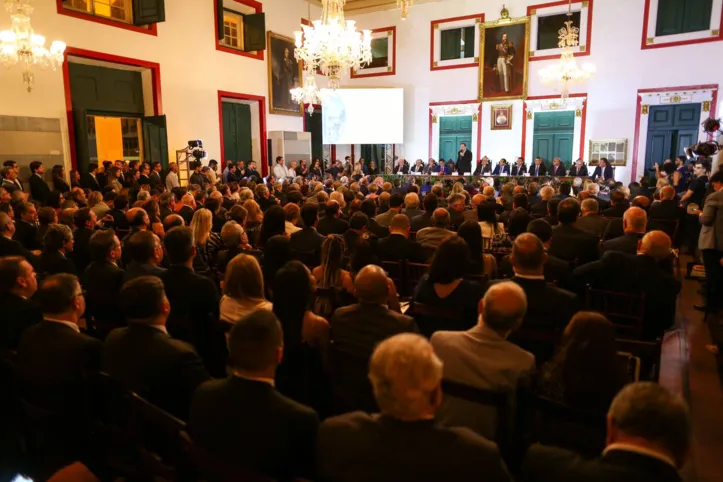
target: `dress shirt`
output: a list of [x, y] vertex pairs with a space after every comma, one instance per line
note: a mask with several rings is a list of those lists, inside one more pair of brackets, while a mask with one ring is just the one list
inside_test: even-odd
[[79, 329], [78, 325], [72, 322], [65, 320], [56, 319], [48, 317], [44, 317], [44, 321], [48, 321], [50, 322], [62, 324], [67, 326], [71, 328], [78, 333], [80, 333], [80, 329]]
[[180, 187], [180, 186], [177, 174], [171, 171], [170, 170], [166, 176], [166, 178], [165, 182], [167, 190], [170, 191], [174, 188], [176, 187]]
[[147, 325], [158, 330], [162, 332], [167, 335], [169, 335], [167, 330], [165, 326], [163, 325]]
[[251, 377], [243, 375], [234, 370], [233, 374], [235, 377], [247, 380], [260, 382], [265, 383], [273, 387], [275, 387], [275, 381], [273, 378], [257, 377]]
[[602, 455], [606, 455], [608, 452], [616, 450], [630, 452], [654, 458], [669, 464], [677, 470], [677, 466], [674, 460], [665, 455], [665, 454], [641, 447], [622, 443], [613, 443], [605, 448]]
[[544, 275], [525, 275], [515, 272], [515, 277], [523, 279], [536, 280], [545, 280]]

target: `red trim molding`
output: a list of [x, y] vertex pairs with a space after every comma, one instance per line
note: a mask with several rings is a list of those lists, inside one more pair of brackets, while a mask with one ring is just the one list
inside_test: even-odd
[[107, 18], [86, 13], [66, 8], [63, 4], [63, 0], [57, 0], [57, 14], [64, 15], [70, 17], [89, 21], [119, 28], [149, 35], [157, 36], [157, 24], [152, 24], [147, 28], [142, 26], [138, 26]]
[[640, 125], [641, 113], [642, 99], [640, 95], [640, 91], [638, 91], [636, 105], [635, 126], [634, 137], [633, 156], [631, 166], [631, 181], [635, 180], [636, 176], [638, 161], [639, 148], [640, 134]]
[[428, 121], [429, 119], [428, 144], [428, 158], [434, 158], [432, 151], [433, 145], [433, 116], [431, 107], [440, 106], [466, 104], [472, 104], [479, 103], [478, 114], [478, 124], [477, 141], [478, 150], [481, 151], [482, 125], [482, 103], [475, 99], [474, 100], [452, 101], [430, 102], [429, 105], [429, 114]]
[[432, 111], [433, 110], [429, 109], [429, 120], [428, 143], [428, 159], [432, 158], [433, 138], [433, 116]]
[[385, 32], [391, 31], [393, 40], [392, 49], [392, 62], [393, 60], [392, 70], [390, 71], [379, 73], [373, 73], [365, 74], [363, 73], [355, 74], [353, 69], [351, 69], [350, 78], [354, 79], [359, 78], [363, 78], [387, 76], [391, 76], [396, 75], [397, 55], [397, 47], [396, 49], [397, 42], [396, 25], [391, 27], [386, 27], [374, 29], [373, 28], [372, 33]]
[[[585, 50], [584, 52], [573, 52], [575, 57], [589, 56], [591, 53], [592, 29], [593, 21], [594, 0], [572, 0], [572, 3], [588, 3], [588, 7], [587, 18], [588, 16]], [[563, 0], [553, 2], [527, 6], [527, 16], [532, 16], [532, 10], [537, 10], [549, 7], [568, 5], [568, 1]], [[559, 59], [560, 55], [530, 56], [528, 61], [539, 61], [544, 60]]]
[[[264, 50], [259, 50], [254, 54], [231, 48], [221, 45], [218, 39], [218, 2], [224, 0], [214, 0], [213, 4], [214, 14], [214, 42], [216, 50], [228, 53], [263, 61], [264, 59]], [[254, 0], [233, 0], [239, 3], [254, 8], [257, 13], [262, 13], [262, 4]]]
[[[577, 93], [568, 95], [571, 98], [586, 98], [582, 108], [581, 117], [580, 143], [579, 152], [579, 157], [584, 159], [585, 137], [586, 131], [587, 111], [589, 96], [587, 93]], [[523, 122], [521, 148], [521, 157], [525, 158], [526, 149], [527, 117], [527, 110], [528, 106], [527, 101], [534, 100], [542, 100], [555, 99], [560, 97], [558, 93], [557, 95], [529, 96], [523, 104]]]
[[434, 71], [478, 67], [479, 65], [479, 61], [473, 63], [460, 65], [441, 66], [435, 67], [434, 64], [434, 57], [435, 47], [434, 36], [435, 26], [447, 23], [471, 19], [479, 19], [480, 23], [485, 21], [485, 13], [441, 19], [432, 20], [430, 26], [430, 70]]
[[75, 170], [77, 167], [77, 148], [74, 133], [74, 127], [73, 112], [69, 71], [69, 56], [78, 57], [149, 69], [152, 77], [152, 90], [154, 111], [154, 115], [162, 115], [161, 76], [160, 64], [158, 63], [124, 57], [71, 47], [67, 47], [64, 53], [64, 61], [62, 67], [66, 111], [68, 126], [69, 143], [71, 158], [71, 165]]
[[336, 146], [337, 145], [333, 144], [331, 146], [331, 154], [330, 165], [336, 162]]
[[355, 144], [351, 144], [351, 152], [350, 157], [351, 155], [351, 161], [354, 162], [355, 160]]
[[659, 43], [647, 44], [647, 39], [649, 36], [648, 29], [648, 25], [650, 18], [650, 0], [645, 0], [643, 23], [642, 33], [641, 48], [643, 50], [664, 48], [696, 44], [714, 42], [723, 40], [723, 15], [721, 15], [721, 21], [718, 27], [718, 35], [704, 38], [665, 43]]
[[222, 162], [224, 165], [226, 160], [224, 149], [223, 120], [222, 102], [224, 98], [229, 98], [241, 100], [256, 101], [259, 109], [259, 122], [261, 147], [261, 160], [252, 159], [261, 164], [262, 176], [265, 177], [268, 175], [268, 148], [267, 144], [266, 115], [266, 98], [262, 96], [224, 91], [218, 90], [218, 96], [219, 131], [220, 133], [220, 149]]

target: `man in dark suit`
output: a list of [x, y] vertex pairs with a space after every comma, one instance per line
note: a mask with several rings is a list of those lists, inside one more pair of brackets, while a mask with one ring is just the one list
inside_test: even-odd
[[426, 256], [423, 250], [419, 244], [413, 241], [409, 240], [410, 227], [409, 218], [403, 214], [394, 216], [390, 225], [390, 235], [386, 238], [379, 240], [377, 244], [377, 253], [381, 261], [398, 261], [407, 260], [417, 263], [422, 263], [426, 261]]
[[466, 428], [445, 428], [434, 419], [442, 401], [442, 363], [437, 357], [428, 341], [417, 334], [399, 334], [381, 342], [375, 349], [367, 372], [381, 413], [372, 415], [360, 411], [327, 419], [320, 427], [317, 449], [320, 479], [341, 482], [421, 480], [470, 481], [477, 480], [504, 482], [512, 480], [495, 444]]
[[410, 229], [415, 233], [424, 228], [431, 226], [431, 218], [438, 205], [438, 199], [436, 195], [430, 192], [424, 196], [422, 204], [423, 204], [424, 210], [423, 214], [418, 215], [411, 219]]
[[516, 164], [512, 166], [511, 173], [512, 176], [522, 176], [527, 173], [527, 168], [524, 162], [524, 158], [518, 156]]
[[97, 218], [95, 213], [89, 208], [82, 208], [75, 212], [74, 217], [76, 229], [74, 233], [74, 245], [72, 257], [77, 269], [77, 273], [83, 273], [90, 263], [90, 255], [89, 246], [90, 240], [97, 223]]
[[599, 213], [599, 206], [597, 200], [594, 198], [587, 198], [581, 202], [581, 209], [582, 215], [577, 222], [577, 227], [580, 229], [594, 234], [601, 239], [610, 221], [597, 214]]
[[57, 274], [46, 279], [36, 294], [44, 320], [26, 329], [21, 338], [18, 348], [18, 358], [16, 368], [20, 381], [22, 394], [26, 400], [34, 405], [54, 411], [82, 414], [87, 409], [83, 386], [85, 374], [99, 370], [102, 346], [100, 341], [80, 333], [78, 323], [85, 310], [84, 295], [77, 278], [68, 274]]
[[195, 274], [192, 267], [196, 252], [191, 227], [176, 227], [167, 232], [163, 241], [170, 266], [160, 277], [163, 282], [167, 296], [172, 308], [166, 324], [169, 332], [173, 337], [193, 345], [204, 361], [209, 372], [214, 376], [221, 376], [225, 375], [226, 350], [225, 337], [219, 325], [219, 295], [215, 284], [210, 278]]
[[88, 172], [81, 176], [81, 186], [85, 189], [90, 189], [93, 191], [100, 191], [100, 185], [97, 178], [98, 170], [98, 163], [90, 163], [88, 166]]
[[42, 177], [45, 171], [43, 164], [39, 161], [34, 161], [30, 163], [31, 175], [29, 179], [30, 190], [32, 199], [40, 203], [40, 204], [44, 206], [51, 191], [48, 185]]
[[124, 246], [124, 252], [128, 252], [128, 257], [130, 261], [126, 266], [126, 270], [124, 276], [124, 283], [141, 276], [156, 276], [160, 277], [166, 270], [160, 266], [163, 259], [163, 248], [160, 240], [157, 235], [147, 230], [143, 230], [132, 234]]
[[418, 194], [414, 192], [408, 192], [404, 197], [404, 209], [402, 209], [402, 214], [406, 215], [410, 219], [410, 224], [413, 218], [424, 213], [419, 207], [420, 205], [420, 200]]
[[549, 252], [554, 256], [567, 261], [571, 261], [575, 260], [580, 265], [599, 259], [598, 246], [598, 238], [593, 234], [582, 230], [576, 227], [576, 223], [580, 213], [580, 206], [577, 200], [573, 198], [569, 198], [559, 203], [557, 210], [559, 225], [554, 228]]
[[484, 156], [479, 162], [476, 167], [473, 173], [474, 177], [475, 176], [491, 175], [492, 171], [488, 156]]
[[498, 164], [495, 168], [492, 174], [492, 175], [509, 176], [510, 174], [510, 167], [505, 159], [500, 159], [499, 163]]
[[567, 175], [565, 167], [561, 162], [560, 158], [554, 158], [550, 174], [553, 176], [558, 177], [563, 177]]
[[612, 166], [611, 166], [606, 158], [601, 158], [593, 173], [592, 177], [594, 181], [602, 180], [607, 181], [614, 178], [614, 171]]
[[457, 167], [457, 173], [460, 175], [464, 175], [472, 172], [472, 159], [473, 157], [472, 152], [467, 149], [467, 145], [464, 143], [460, 143], [460, 151], [458, 152]]
[[189, 426], [190, 433], [199, 445], [225, 463], [278, 480], [315, 479], [315, 464], [316, 442], [319, 419], [313, 410], [286, 397], [274, 388], [274, 378], [283, 354], [283, 336], [280, 324], [273, 312], [259, 309], [244, 317], [233, 326], [229, 336], [229, 345], [231, 374], [226, 379], [210, 381], [199, 386], [193, 397]]
[[555, 482], [559, 481], [594, 482], [683, 482], [678, 470], [682, 468], [690, 454], [691, 427], [689, 410], [683, 399], [657, 383], [641, 382], [628, 385], [616, 396], [610, 408], [607, 419], [607, 447], [599, 460], [583, 460], [578, 455], [562, 449], [535, 445], [528, 450], [522, 469], [522, 480], [530, 482]]
[[149, 181], [151, 189], [156, 189], [162, 192], [163, 188], [163, 185], [161, 177], [161, 173], [162, 167], [161, 162], [155, 161], [152, 165], [151, 172], [149, 176]]
[[584, 163], [582, 159], [577, 159], [576, 161], [570, 169], [567, 175], [571, 177], [588, 177], [588, 172], [587, 167]]
[[232, 259], [238, 255], [243, 253], [245, 248], [248, 243], [248, 238], [241, 225], [234, 221], [228, 221], [221, 230], [221, 238], [223, 246], [227, 248], [218, 252], [216, 259], [216, 270], [220, 273], [225, 273], [227, 266]]
[[196, 205], [193, 195], [189, 193], [182, 196], [181, 201], [183, 205], [177, 213], [179, 215], [183, 218], [186, 225], [190, 225], [192, 219], [195, 212], [194, 206]]
[[97, 230], [91, 237], [89, 243], [89, 251], [91, 262], [85, 271], [82, 277], [86, 292], [86, 316], [94, 318], [102, 332], [98, 334], [102, 339], [110, 329], [123, 326], [123, 318], [120, 312], [118, 296], [123, 283], [124, 271], [118, 267], [121, 257], [122, 250], [120, 241], [113, 230]]
[[623, 225], [624, 235], [605, 241], [602, 246], [602, 253], [609, 251], [616, 251], [634, 255], [637, 253], [639, 243], [645, 234], [647, 227], [647, 215], [643, 209], [636, 207], [631, 207], [625, 213], [623, 217]]
[[325, 236], [332, 234], [344, 234], [348, 228], [348, 223], [339, 218], [340, 214], [340, 206], [338, 202], [332, 200], [326, 203], [325, 215], [318, 223], [318, 232]]
[[19, 175], [19, 168], [15, 161], [5, 161], [3, 168], [0, 170], [0, 174], [2, 178], [2, 187], [10, 194], [17, 190], [24, 191], [24, 187], [18, 177]]
[[319, 221], [317, 207], [313, 204], [305, 204], [301, 209], [301, 218], [303, 222], [302, 229], [292, 234], [290, 238], [290, 246], [291, 250], [296, 251], [312, 252], [320, 254], [321, 247], [325, 239], [325, 237], [317, 232], [316, 227]]
[[4, 212], [0, 212], [0, 257], [9, 256], [21, 256], [29, 261], [33, 266], [37, 266], [37, 258], [32, 252], [27, 249], [19, 242], [12, 239], [15, 232], [15, 222]]
[[379, 225], [383, 227], [388, 228], [392, 218], [396, 215], [401, 213], [404, 201], [404, 197], [400, 194], [392, 194], [389, 198], [389, 209], [382, 213], [377, 215], [374, 219]]
[[21, 243], [26, 249], [35, 250], [42, 248], [37, 238], [38, 222], [38, 215], [37, 210], [34, 204], [29, 202], [19, 203], [15, 208], [15, 214], [18, 218], [15, 223], [15, 232], [12, 238]]
[[536, 157], [533, 165], [530, 169], [530, 175], [535, 177], [542, 176], [547, 176], [547, 167], [542, 158]]
[[629, 204], [625, 198], [625, 194], [617, 189], [610, 194], [610, 201], [611, 207], [603, 211], [602, 214], [605, 217], [613, 217], [622, 218], [626, 210], [629, 206]]
[[142, 276], [124, 284], [119, 296], [122, 311], [128, 324], [128, 328], [120, 328], [111, 332], [106, 339], [103, 351], [103, 370], [113, 377], [125, 383], [127, 387], [182, 420], [187, 420], [192, 396], [198, 386], [210, 378], [201, 359], [189, 344], [169, 337], [165, 324], [171, 311], [171, 306], [165, 294], [163, 283], [158, 277]]
[[77, 275], [77, 269], [71, 258], [74, 247], [74, 241], [72, 231], [67, 226], [60, 224], [57, 224], [49, 226], [44, 238], [44, 249], [39, 258], [38, 257], [37, 268], [38, 272], [45, 276], [63, 273]]
[[574, 285], [582, 292], [588, 284], [593, 288], [630, 294], [645, 294], [645, 303], [642, 335], [644, 339], [655, 340], [674, 324], [676, 309], [677, 297], [681, 289], [681, 283], [669, 272], [661, 266], [663, 261], [671, 255], [671, 239], [663, 231], [652, 231], [643, 236], [637, 256], [614, 251], [606, 252], [602, 258], [598, 261], [576, 268], [573, 274]]
[[404, 159], [398, 159], [394, 166], [393, 170], [393, 174], [398, 175], [404, 174], [404, 175], [408, 174], [409, 170], [409, 166], [408, 165]]
[[129, 223], [127, 217], [128, 197], [125, 195], [118, 195], [115, 199], [112, 208], [106, 213], [114, 218], [114, 229], [120, 229], [124, 230], [129, 229]]
[[35, 294], [38, 285], [34, 268], [23, 258], [19, 256], [0, 257], [0, 303], [3, 322], [0, 325], [0, 351], [17, 350], [19, 341], [22, 334], [28, 327], [40, 322], [43, 318], [38, 305], [30, 298]]
[[368, 218], [367, 228], [369, 232], [379, 238], [383, 238], [389, 236], [389, 231], [388, 227], [383, 226], [378, 223], [375, 218], [377, 213], [375, 201], [372, 199], [365, 199], [361, 205], [361, 212], [365, 214]]
[[257, 170], [256, 166], [257, 168], [256, 161], [250, 161], [246, 170], [245, 169], [245, 173], [244, 177], [246, 177], [250, 180], [254, 180], [254, 179], [258, 182], [261, 178], [261, 176]]
[[683, 212], [675, 198], [676, 195], [675, 188], [671, 186], [664, 186], [660, 192], [660, 201], [652, 203], [648, 212], [648, 216], [650, 220], [677, 220], [681, 219]]
[[[142, 163], [140, 170], [140, 175], [138, 181], [138, 186], [146, 186], [144, 185], [151, 186], [150, 176], [149, 178], [150, 170], [150, 166], [146, 163]], [[200, 186], [203, 187], [203, 185]]]
[[540, 191], [540, 202], [533, 204], [530, 208], [530, 214], [536, 217], [545, 217], [548, 213], [548, 203], [554, 196], [554, 189], [550, 186], [543, 186]]
[[203, 189], [204, 184], [208, 183], [208, 179], [202, 173], [203, 164], [199, 161], [195, 161], [195, 163], [191, 163], [191, 169], [193, 169], [193, 173], [191, 175], [189, 179], [189, 184], [194, 184], [199, 186]]

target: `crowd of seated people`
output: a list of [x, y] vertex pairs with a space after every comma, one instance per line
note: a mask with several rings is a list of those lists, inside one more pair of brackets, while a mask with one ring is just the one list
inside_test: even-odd
[[[0, 351], [13, 354], [21, 400], [88, 427], [86, 375], [101, 371], [185, 424], [191, 438], [216, 458], [276, 480], [510, 480], [511, 474], [534, 480], [557, 480], [554, 475], [569, 468], [588, 481], [608, 464], [619, 465], [620, 476], [598, 480], [648, 480], [655, 476], [672, 478], [685, 459], [689, 430], [686, 409], [680, 399], [654, 384], [629, 384], [648, 375], [632, 374], [617, 348], [623, 339], [653, 345], [674, 325], [675, 303], [682, 286], [673, 273], [674, 234], [652, 224], [652, 215], [671, 195], [665, 186], [652, 199], [617, 189], [608, 208], [593, 183], [552, 185], [434, 185], [424, 196], [421, 186], [356, 175], [318, 182], [301, 176], [263, 179], [240, 166], [213, 174], [198, 165], [187, 188], [173, 184], [176, 166], [164, 177], [157, 166], [128, 166], [122, 163], [93, 168], [78, 187], [61, 194], [58, 208], [22, 193], [0, 203], [0, 297], [5, 315], [0, 323]], [[546, 448], [533, 446], [526, 458], [519, 445], [530, 437], [511, 437], [497, 447], [500, 425], [517, 435], [535, 433], [530, 416], [508, 425], [494, 408], [474, 400], [475, 391], [505, 395], [510, 411], [533, 412], [535, 397], [608, 418], [608, 448], [600, 461], [577, 462], [573, 454], [556, 449], [555, 460], [545, 460]], [[636, 296], [642, 306], [632, 325], [621, 323], [592, 302], [591, 292]], [[79, 428], [73, 435], [75, 459], [97, 466], [89, 457], [89, 433]], [[656, 417], [665, 417], [675, 426], [661, 432]], [[604, 448], [604, 436], [591, 442]], [[648, 453], [630, 448], [643, 443]], [[445, 394], [448, 382], [458, 388]], [[619, 232], [609, 229], [619, 219]]]

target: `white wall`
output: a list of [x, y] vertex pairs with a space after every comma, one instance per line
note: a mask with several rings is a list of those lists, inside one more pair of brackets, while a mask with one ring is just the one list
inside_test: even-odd
[[[166, 22], [158, 24], [158, 37], [58, 14], [55, 0], [34, 1], [35, 11], [31, 18], [32, 27], [50, 41], [61, 40], [71, 47], [159, 63], [161, 67], [163, 113], [167, 115], [170, 158], [175, 158], [175, 150], [185, 147], [188, 139], [202, 138], [211, 158], [220, 159], [220, 135], [217, 91], [221, 90], [268, 97], [267, 62], [218, 51], [215, 47], [214, 1], [208, 0], [178, 0], [166, 1]], [[64, 90], [61, 71], [36, 71], [35, 88], [31, 95], [24, 90], [20, 69], [14, 68], [8, 70], [0, 69], [0, 115], [11, 115], [60, 118], [63, 127], [66, 163], [69, 158]], [[299, 27], [301, 18], [307, 16], [308, 8], [304, 0], [262, 0], [267, 29], [291, 37]], [[303, 118], [268, 114], [266, 130], [303, 131]], [[10, 27], [10, 18], [3, 10], [0, 14], [0, 31]], [[319, 16], [319, 9], [312, 6], [312, 16]]]
[[[587, 120], [585, 138], [585, 156], [587, 160], [590, 139], [625, 138], [629, 140], [628, 167], [617, 169], [617, 178], [629, 182], [635, 126], [637, 95], [638, 89], [709, 84], [723, 85], [723, 70], [711, 60], [720, 57], [723, 42], [716, 42], [650, 50], [640, 50], [645, 4], [642, 0], [594, 0], [591, 55], [577, 58], [579, 63], [593, 62], [597, 67], [595, 79], [573, 91], [588, 94]], [[432, 20], [484, 13], [487, 21], [497, 20], [504, 3], [513, 18], [526, 15], [528, 5], [547, 3], [543, 0], [489, 0], [482, 2], [475, 0], [448, 0], [435, 3], [420, 4], [412, 7], [407, 21], [400, 21], [398, 9], [355, 16], [358, 28], [369, 29], [397, 25], [397, 63], [395, 76], [347, 80], [344, 84], [355, 87], [405, 87], [405, 154], [407, 159], [427, 158], [429, 142], [429, 103], [434, 102], [463, 101], [477, 98], [478, 72], [477, 67], [433, 72], [429, 68], [430, 24]], [[520, 154], [522, 141], [522, 101], [494, 103], [513, 103], [513, 129], [509, 131], [490, 131], [490, 102], [483, 105], [481, 153], [474, 152], [475, 157], [486, 154], [496, 162], [502, 156], [512, 160]], [[553, 90], [542, 85], [538, 79], [538, 71], [555, 60], [530, 62], [528, 96], [541, 96], [555, 94]], [[645, 159], [638, 159], [638, 174]], [[528, 159], [531, 155], [531, 144], [525, 153]], [[576, 145], [573, 152], [576, 158], [580, 146]], [[710, 68], [703, 70], [697, 66], [709, 64]]]

